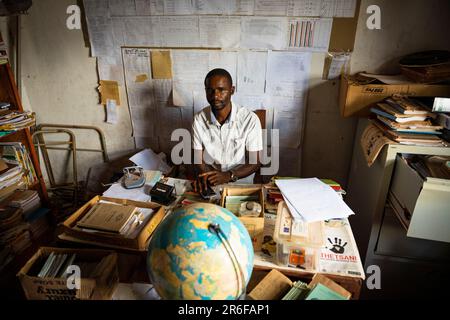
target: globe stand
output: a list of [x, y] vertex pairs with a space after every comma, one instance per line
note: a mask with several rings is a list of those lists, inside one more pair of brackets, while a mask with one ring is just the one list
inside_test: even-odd
[[237, 280], [237, 284], [236, 300], [246, 300], [246, 290], [244, 273], [243, 272], [235, 254], [231, 246], [224, 233], [220, 227], [220, 224], [214, 223], [210, 223], [208, 226], [208, 230], [213, 233], [216, 234], [219, 239], [223, 244], [231, 260], [236, 273]]

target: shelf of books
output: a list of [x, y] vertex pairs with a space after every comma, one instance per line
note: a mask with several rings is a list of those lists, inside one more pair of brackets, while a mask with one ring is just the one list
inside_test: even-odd
[[35, 117], [33, 113], [23, 110], [11, 69], [8, 63], [2, 63], [0, 67], [0, 271], [2, 284], [6, 269], [15, 269], [10, 265], [20, 264], [20, 260], [33, 253], [31, 249], [37, 244], [44, 243], [43, 239], [50, 233], [48, 197], [45, 185], [39, 165], [37, 154], [31, 139], [30, 128], [35, 125]]

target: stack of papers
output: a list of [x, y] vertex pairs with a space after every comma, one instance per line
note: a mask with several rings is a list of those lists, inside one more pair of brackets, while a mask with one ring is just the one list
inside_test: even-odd
[[307, 179], [298, 179], [276, 180], [276, 184], [280, 190], [294, 220], [302, 220], [308, 222], [326, 220], [336, 218], [346, 218], [354, 213], [345, 203], [340, 195], [335, 192], [331, 187], [316, 178], [309, 178]]

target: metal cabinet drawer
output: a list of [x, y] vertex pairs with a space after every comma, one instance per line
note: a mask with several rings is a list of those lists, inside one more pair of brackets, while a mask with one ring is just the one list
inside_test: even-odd
[[385, 209], [377, 243], [375, 250], [376, 255], [382, 255], [424, 261], [443, 262], [450, 263], [450, 243], [414, 238], [406, 236], [405, 230], [393, 210], [390, 206], [386, 206]]
[[433, 178], [429, 178], [423, 179], [414, 168], [413, 168], [398, 154], [388, 199], [394, 199], [394, 208], [407, 230], [407, 236], [417, 238], [446, 242], [450, 242], [450, 180]]

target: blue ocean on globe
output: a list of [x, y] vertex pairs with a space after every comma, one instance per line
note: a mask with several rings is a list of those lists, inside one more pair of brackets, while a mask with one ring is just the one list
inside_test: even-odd
[[187, 207], [178, 209], [165, 218], [158, 227], [149, 243], [147, 261], [148, 274], [158, 294], [164, 299], [212, 299], [216, 300], [233, 299], [238, 299], [245, 290], [253, 270], [253, 246], [247, 230], [238, 218], [228, 210], [217, 205], [206, 203], [196, 203]]

